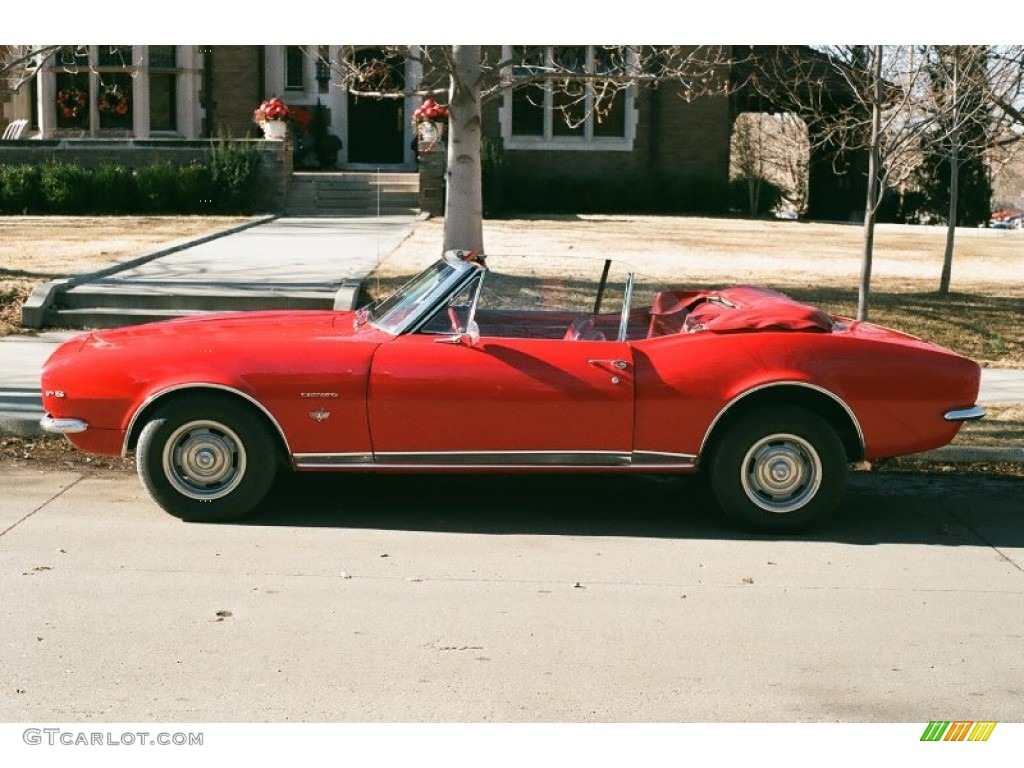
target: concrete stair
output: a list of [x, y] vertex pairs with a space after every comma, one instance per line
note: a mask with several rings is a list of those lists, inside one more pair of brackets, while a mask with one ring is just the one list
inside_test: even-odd
[[415, 172], [346, 172], [296, 172], [292, 173], [285, 214], [292, 217], [402, 215], [419, 213], [419, 174]]

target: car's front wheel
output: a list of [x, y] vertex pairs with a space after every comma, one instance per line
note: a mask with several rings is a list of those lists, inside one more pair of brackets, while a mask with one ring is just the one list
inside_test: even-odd
[[715, 447], [710, 462], [710, 483], [718, 503], [727, 515], [747, 526], [769, 531], [792, 531], [820, 523], [834, 511], [844, 491], [847, 471], [847, 458], [842, 444], [834, 429], [819, 416], [800, 408], [781, 406], [769, 411], [747, 414], [733, 421]]
[[254, 509], [265, 496], [273, 483], [276, 467], [274, 441], [262, 419], [245, 404], [229, 399], [188, 398], [167, 403], [154, 413], [141, 432], [136, 450], [136, 464], [141, 481], [154, 500], [167, 512], [184, 520], [198, 522], [217, 522], [240, 518]]

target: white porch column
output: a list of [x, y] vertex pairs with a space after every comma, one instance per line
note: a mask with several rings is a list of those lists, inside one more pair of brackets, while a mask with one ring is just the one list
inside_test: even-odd
[[176, 46], [176, 59], [181, 74], [177, 78], [176, 87], [177, 119], [178, 131], [184, 139], [195, 139], [201, 135], [201, 119], [200, 96], [203, 60], [197, 46], [191, 45]]
[[146, 139], [150, 137], [150, 90], [148, 46], [133, 46], [132, 57], [133, 67], [135, 75], [132, 79], [132, 109], [133, 134], [135, 138]]
[[40, 138], [46, 139], [54, 137], [56, 132], [56, 77], [54, 72], [46, 66], [42, 66], [37, 73], [37, 110], [39, 117], [39, 132]]

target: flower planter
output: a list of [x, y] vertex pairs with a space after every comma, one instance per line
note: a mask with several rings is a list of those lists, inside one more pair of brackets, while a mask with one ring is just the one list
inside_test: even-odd
[[417, 124], [418, 152], [423, 153], [430, 152], [443, 139], [445, 131], [445, 123], [441, 122], [427, 121], [422, 121]]
[[287, 123], [282, 120], [269, 120], [261, 124], [265, 139], [272, 140], [283, 140], [287, 138]]

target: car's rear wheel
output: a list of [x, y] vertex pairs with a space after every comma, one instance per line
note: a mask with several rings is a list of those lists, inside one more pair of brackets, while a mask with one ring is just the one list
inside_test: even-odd
[[139, 476], [153, 499], [170, 514], [187, 521], [213, 522], [237, 519], [253, 511], [272, 486], [277, 465], [273, 438], [261, 417], [244, 403], [224, 398], [189, 398], [170, 402], [156, 410], [141, 432], [136, 450], [136, 463]]
[[748, 527], [771, 531], [791, 531], [815, 525], [829, 517], [837, 505], [845, 488], [847, 459], [842, 443], [834, 429], [818, 415], [802, 409], [786, 405], [761, 413], [748, 413], [732, 421], [712, 451], [709, 480], [717, 501], [727, 515]]

